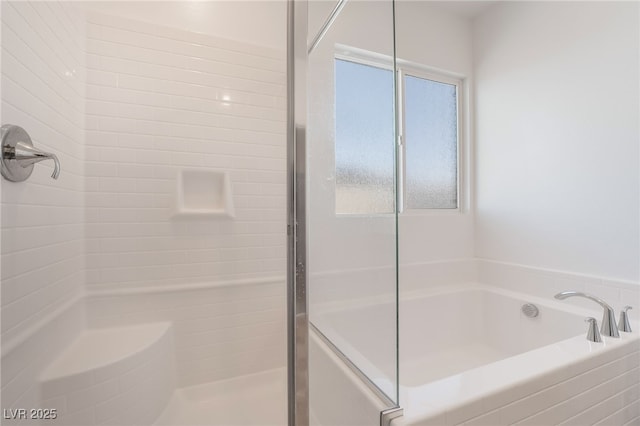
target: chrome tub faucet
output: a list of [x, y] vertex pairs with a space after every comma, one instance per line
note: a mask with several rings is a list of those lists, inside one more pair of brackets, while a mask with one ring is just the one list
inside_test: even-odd
[[601, 327], [601, 333], [606, 336], [617, 338], [619, 338], [618, 326], [616, 325], [615, 313], [612, 307], [601, 299], [583, 292], [569, 291], [565, 291], [555, 295], [555, 299], [563, 300], [570, 297], [581, 297], [589, 299], [599, 304], [604, 309]]

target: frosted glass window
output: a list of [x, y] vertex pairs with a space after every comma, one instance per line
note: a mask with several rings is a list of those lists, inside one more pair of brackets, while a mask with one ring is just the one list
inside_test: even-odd
[[408, 75], [404, 76], [404, 126], [405, 154], [405, 207], [411, 209], [454, 209], [458, 207], [457, 160], [458, 156], [457, 99], [457, 87], [453, 85]]
[[335, 157], [336, 214], [369, 214], [392, 213], [394, 208], [394, 79], [392, 70], [336, 59], [335, 64]]

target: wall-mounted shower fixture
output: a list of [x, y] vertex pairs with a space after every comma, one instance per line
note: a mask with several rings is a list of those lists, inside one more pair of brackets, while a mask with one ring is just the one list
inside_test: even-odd
[[24, 129], [15, 125], [7, 124], [2, 126], [0, 130], [2, 147], [2, 158], [0, 164], [0, 170], [3, 177], [8, 180], [14, 182], [20, 182], [26, 180], [32, 173], [34, 164], [43, 160], [52, 159], [55, 164], [54, 170], [51, 177], [55, 179], [59, 178], [60, 168], [60, 162], [55, 154], [40, 151], [34, 148], [30, 137]]

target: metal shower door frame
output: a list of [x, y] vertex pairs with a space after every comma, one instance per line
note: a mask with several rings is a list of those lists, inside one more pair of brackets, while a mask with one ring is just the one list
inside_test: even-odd
[[[306, 183], [307, 175], [306, 152], [307, 101], [307, 72], [308, 56], [321, 40], [346, 4], [348, 0], [337, 0], [336, 5], [323, 25], [310, 43], [308, 39], [308, 0], [287, 0], [287, 332], [288, 374], [288, 426], [309, 426], [309, 339], [308, 292], [306, 213]], [[380, 426], [389, 426], [394, 419], [403, 415], [403, 409], [383, 394], [380, 398], [388, 404], [389, 408], [380, 412]], [[362, 378], [363, 382], [376, 394], [377, 388], [369, 379]], [[395, 34], [395, 3], [394, 6], [393, 18]], [[396, 322], [397, 320], [397, 289], [396, 285]], [[394, 70], [395, 66], [395, 39], [394, 41]], [[351, 366], [352, 362], [346, 362], [347, 367]], [[398, 340], [396, 333], [396, 349]], [[354, 372], [357, 368], [351, 367]]]
[[306, 132], [307, 100], [306, 91], [307, 69], [307, 16], [308, 4], [307, 0], [288, 0], [287, 7], [287, 338], [288, 366], [288, 426], [309, 426], [309, 366], [308, 345], [309, 333], [306, 256], [307, 250], [306, 225]]

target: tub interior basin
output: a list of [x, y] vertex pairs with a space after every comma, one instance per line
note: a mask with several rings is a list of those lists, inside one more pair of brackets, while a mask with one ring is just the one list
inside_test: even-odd
[[[586, 332], [585, 315], [576, 313], [576, 308], [568, 307], [564, 311], [558, 302], [537, 299], [535, 304], [540, 312], [532, 319], [522, 312], [522, 306], [535, 298], [488, 287], [456, 289], [421, 296], [403, 297], [400, 301], [398, 332], [399, 336], [400, 385], [404, 387], [416, 387], [478, 367], [564, 340]], [[389, 302], [337, 310], [312, 317], [314, 323], [353, 363], [382, 388], [388, 388], [395, 380], [396, 371], [395, 354], [395, 303]], [[594, 311], [593, 315], [601, 322], [601, 315]]]

